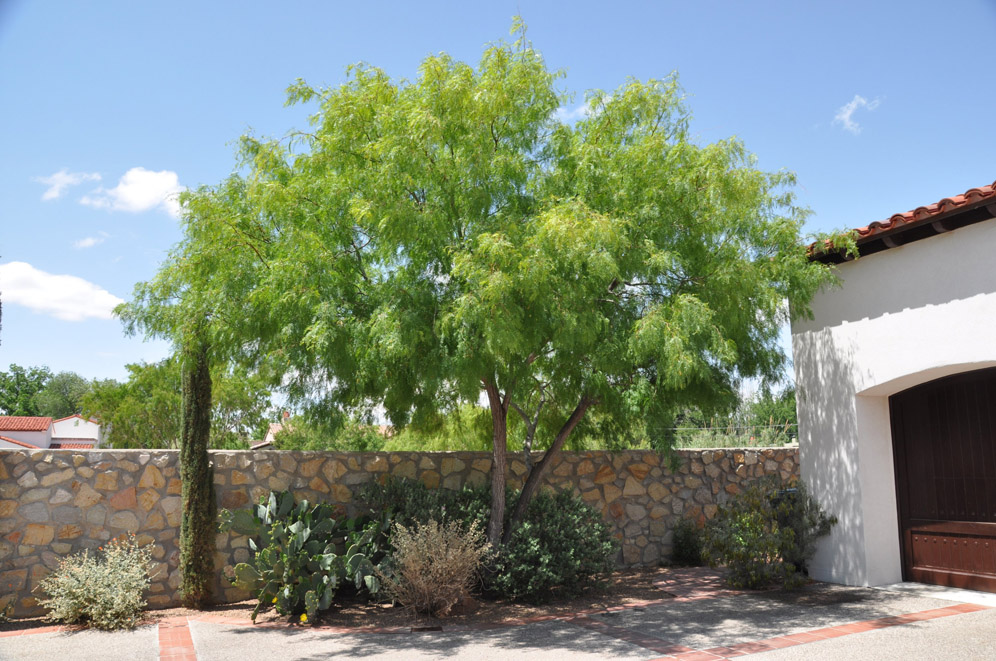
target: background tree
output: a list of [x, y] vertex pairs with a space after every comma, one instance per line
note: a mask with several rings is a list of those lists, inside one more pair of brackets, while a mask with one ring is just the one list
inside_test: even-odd
[[[106, 433], [106, 445], [116, 448], [179, 448], [182, 428], [182, 383], [179, 357], [174, 356], [154, 364], [128, 364], [129, 379], [123, 383], [112, 380], [94, 382], [81, 403], [84, 411], [102, 422]], [[270, 392], [261, 384], [259, 379], [241, 370], [215, 366], [212, 376], [213, 405], [212, 410], [210, 448], [247, 449], [251, 440], [263, 438], [270, 406]]]
[[300, 81], [289, 89], [289, 103], [316, 103], [311, 131], [280, 140], [242, 139], [241, 170], [217, 186], [185, 194], [184, 238], [152, 281], [140, 284], [121, 314], [130, 328], [162, 334], [181, 305], [211, 303], [211, 345], [226, 359], [240, 359], [328, 424], [381, 404], [395, 427], [422, 422], [461, 403], [486, 399], [491, 416], [492, 498], [488, 540], [497, 545], [503, 537], [509, 415], [517, 416], [543, 458], [531, 470], [504, 537], [511, 533], [549, 466], [573, 432], [584, 432], [596, 410], [602, 434], [621, 434], [639, 419], [655, 437], [685, 404], [733, 399], [737, 381], [745, 374], [773, 378], [784, 360], [776, 335], [789, 310], [806, 315], [811, 295], [831, 278], [826, 266], [808, 262], [799, 235], [804, 213], [793, 205], [791, 174], [760, 172], [749, 152], [735, 138], [700, 146], [689, 136], [689, 117], [676, 79], [630, 81], [610, 94], [594, 91], [587, 96], [588, 116], [572, 126], [559, 120], [556, 110], [566, 101], [540, 56], [522, 36], [514, 43], [489, 46], [476, 68], [442, 54], [424, 59], [415, 80], [396, 82], [376, 67], [353, 67], [345, 84], [319, 91]]
[[24, 368], [12, 363], [8, 372], [0, 371], [0, 414], [14, 416], [35, 416], [42, 415], [39, 411], [35, 396], [41, 391], [52, 376], [47, 367], [34, 367]]
[[82, 400], [91, 387], [90, 382], [74, 372], [59, 372], [48, 379], [43, 387], [34, 395], [33, 402], [39, 415], [51, 417], [55, 419], [59, 419], [82, 412]]

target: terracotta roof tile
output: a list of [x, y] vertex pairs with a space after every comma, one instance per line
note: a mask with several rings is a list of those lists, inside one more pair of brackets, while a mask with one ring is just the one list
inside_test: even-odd
[[50, 446], [51, 449], [94, 449], [94, 442], [82, 440], [80, 441], [68, 440], [64, 440], [60, 441], [53, 441]]
[[[902, 244], [996, 216], [996, 182], [988, 185], [970, 189], [959, 195], [944, 198], [933, 204], [918, 207], [910, 211], [895, 214], [883, 221], [877, 221], [854, 230], [860, 255], [865, 255]], [[823, 250], [817, 251], [815, 243], [809, 245], [807, 252], [811, 259], [831, 262], [846, 261], [846, 257], [834, 248], [832, 241], [827, 239]], [[989, 216], [976, 212], [983, 207], [989, 212]], [[950, 218], [952, 223], [944, 222]]]
[[52, 423], [52, 419], [48, 417], [12, 416], [0, 416], [0, 431], [46, 431]]
[[918, 207], [910, 211], [895, 214], [886, 220], [874, 222], [865, 227], [855, 229], [861, 239], [888, 232], [912, 224], [935, 220], [941, 216], [974, 204], [996, 197], [996, 181], [992, 184], [971, 189], [960, 195], [943, 199], [930, 205]]
[[41, 449], [36, 446], [31, 444], [4, 436], [0, 436], [0, 441], [5, 441], [23, 447], [31, 449]]
[[77, 418], [81, 420], [96, 423], [98, 423], [98, 420], [92, 418], [88, 419], [78, 414], [74, 414], [69, 416], [52, 421], [55, 422], [62, 422], [70, 419]]

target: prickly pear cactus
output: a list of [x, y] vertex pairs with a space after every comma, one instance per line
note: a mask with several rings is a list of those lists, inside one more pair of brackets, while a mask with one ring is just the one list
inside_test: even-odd
[[293, 494], [286, 492], [273, 492], [263, 502], [248, 509], [233, 512], [224, 510], [219, 515], [221, 532], [232, 531], [250, 536], [249, 546], [256, 554], [250, 563], [238, 563], [229, 579], [232, 584], [255, 594], [259, 601], [252, 615], [253, 622], [261, 611], [273, 607], [282, 615], [297, 615], [303, 613], [302, 622], [314, 622], [317, 613], [330, 607], [339, 586], [347, 579], [372, 594], [380, 590], [369, 550], [378, 548], [373, 540], [380, 534], [380, 526], [369, 527], [357, 535], [348, 535], [350, 542], [344, 555], [337, 554], [334, 540], [345, 536], [354, 525], [341, 525], [333, 517], [333, 507], [324, 503], [313, 505], [306, 500], [295, 503]]

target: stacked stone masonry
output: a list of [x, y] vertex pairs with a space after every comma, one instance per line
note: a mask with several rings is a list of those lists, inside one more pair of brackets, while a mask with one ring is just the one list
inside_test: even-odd
[[[179, 605], [178, 541], [181, 509], [178, 451], [163, 450], [92, 451], [42, 450], [0, 452], [0, 609], [11, 603], [16, 616], [41, 613], [34, 588], [64, 557], [86, 549], [95, 549], [113, 538], [132, 532], [140, 543], [153, 545], [152, 583], [146, 599], [153, 608]], [[666, 459], [653, 451], [596, 452], [564, 452], [544, 480], [554, 490], [570, 489], [603, 514], [621, 544], [617, 561], [622, 566], [653, 565], [670, 555], [671, 529], [679, 518], [708, 519], [747, 482], [774, 473], [786, 479], [798, 476], [798, 448], [678, 450], [678, 469], [672, 472]], [[452, 489], [488, 483], [491, 466], [490, 452], [425, 453], [341, 453], [260, 451], [212, 451], [216, 496], [219, 508], [239, 509], [275, 490], [292, 490], [298, 498], [335, 503], [349, 517], [364, 512], [357, 495], [363, 484], [389, 476], [420, 480], [430, 487]], [[216, 537], [217, 600], [231, 603], [249, 596], [229, 585], [223, 576], [234, 564], [250, 559], [247, 537], [220, 532]], [[521, 487], [528, 470], [521, 454], [510, 457], [507, 476], [510, 486]]]

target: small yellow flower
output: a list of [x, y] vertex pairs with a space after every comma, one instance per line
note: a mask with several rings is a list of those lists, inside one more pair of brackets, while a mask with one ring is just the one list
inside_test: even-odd
[[276, 604], [278, 599], [276, 598], [278, 597], [274, 597], [272, 600], [272, 603]]
[[300, 620], [302, 623], [306, 623], [308, 621], [307, 614], [301, 614], [300, 619]]

